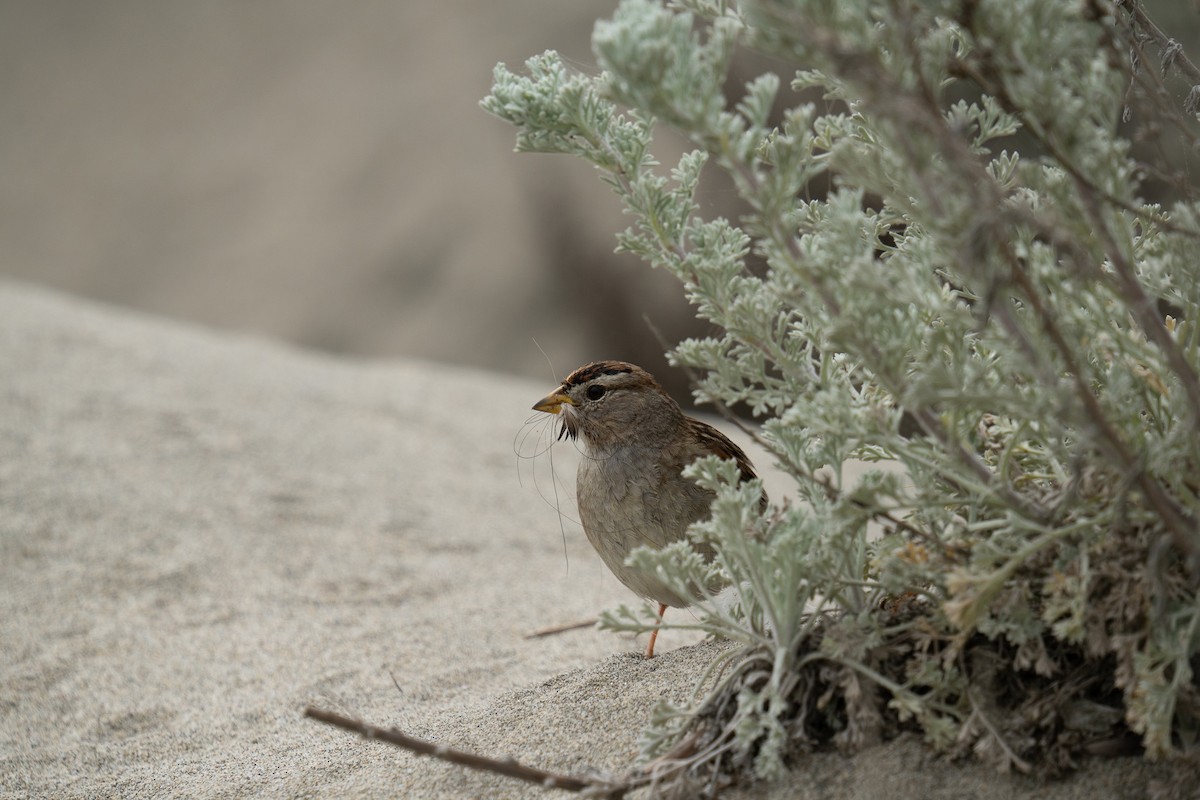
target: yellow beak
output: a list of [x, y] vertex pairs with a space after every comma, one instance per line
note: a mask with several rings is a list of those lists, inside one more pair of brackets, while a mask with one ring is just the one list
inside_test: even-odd
[[542, 399], [532, 406], [533, 410], [552, 414], [556, 414], [560, 413], [562, 404], [575, 405], [570, 397], [559, 389], [553, 392]]

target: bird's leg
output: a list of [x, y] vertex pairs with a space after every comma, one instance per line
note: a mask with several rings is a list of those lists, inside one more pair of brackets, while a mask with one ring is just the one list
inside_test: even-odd
[[[656, 627], [651, 633], [645, 658], [649, 659], [654, 657], [654, 649], [659, 629]], [[658, 623], [661, 625], [667, 606], [665, 603], [660, 603], [658, 614]]]

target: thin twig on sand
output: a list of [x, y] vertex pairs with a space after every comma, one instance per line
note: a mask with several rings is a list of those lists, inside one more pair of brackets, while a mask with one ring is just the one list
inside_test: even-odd
[[550, 626], [538, 629], [528, 633], [523, 636], [524, 639], [532, 639], [545, 637], [584, 628], [595, 626], [598, 620], [597, 618], [590, 618], [590, 619], [569, 623]]
[[625, 783], [615, 783], [598, 777], [586, 778], [559, 774], [523, 765], [512, 759], [496, 759], [452, 748], [410, 736], [398, 730], [380, 728], [358, 720], [309, 706], [303, 714], [307, 717], [358, 734], [367, 739], [377, 739], [421, 755], [426, 755], [473, 769], [512, 777], [546, 788], [587, 794], [592, 797], [620, 800], [633, 787]]

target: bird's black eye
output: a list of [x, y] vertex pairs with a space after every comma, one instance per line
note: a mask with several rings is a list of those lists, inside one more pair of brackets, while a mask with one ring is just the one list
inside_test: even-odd
[[605, 386], [594, 384], [588, 387], [586, 391], [586, 395], [589, 400], [599, 400], [605, 393]]

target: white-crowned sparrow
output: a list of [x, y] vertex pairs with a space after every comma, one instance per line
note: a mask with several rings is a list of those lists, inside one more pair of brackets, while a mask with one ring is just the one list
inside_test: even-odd
[[[560, 439], [565, 436], [580, 440], [586, 449], [577, 474], [577, 496], [580, 519], [587, 538], [616, 577], [637, 595], [658, 601], [660, 622], [667, 606], [684, 607], [692, 602], [666, 586], [653, 575], [625, 564], [632, 549], [643, 545], [656, 549], [684, 538], [689, 524], [707, 517], [714, 495], [681, 475], [682, 469], [706, 454], [737, 461], [743, 481], [756, 477], [746, 453], [715, 428], [685, 415], [648, 372], [632, 364], [618, 361], [598, 361], [574, 370], [560, 386], [533, 406], [534, 410], [562, 416]], [[657, 629], [651, 633], [646, 656], [653, 657]], [[711, 558], [711, 552], [701, 547], [701, 554]]]

